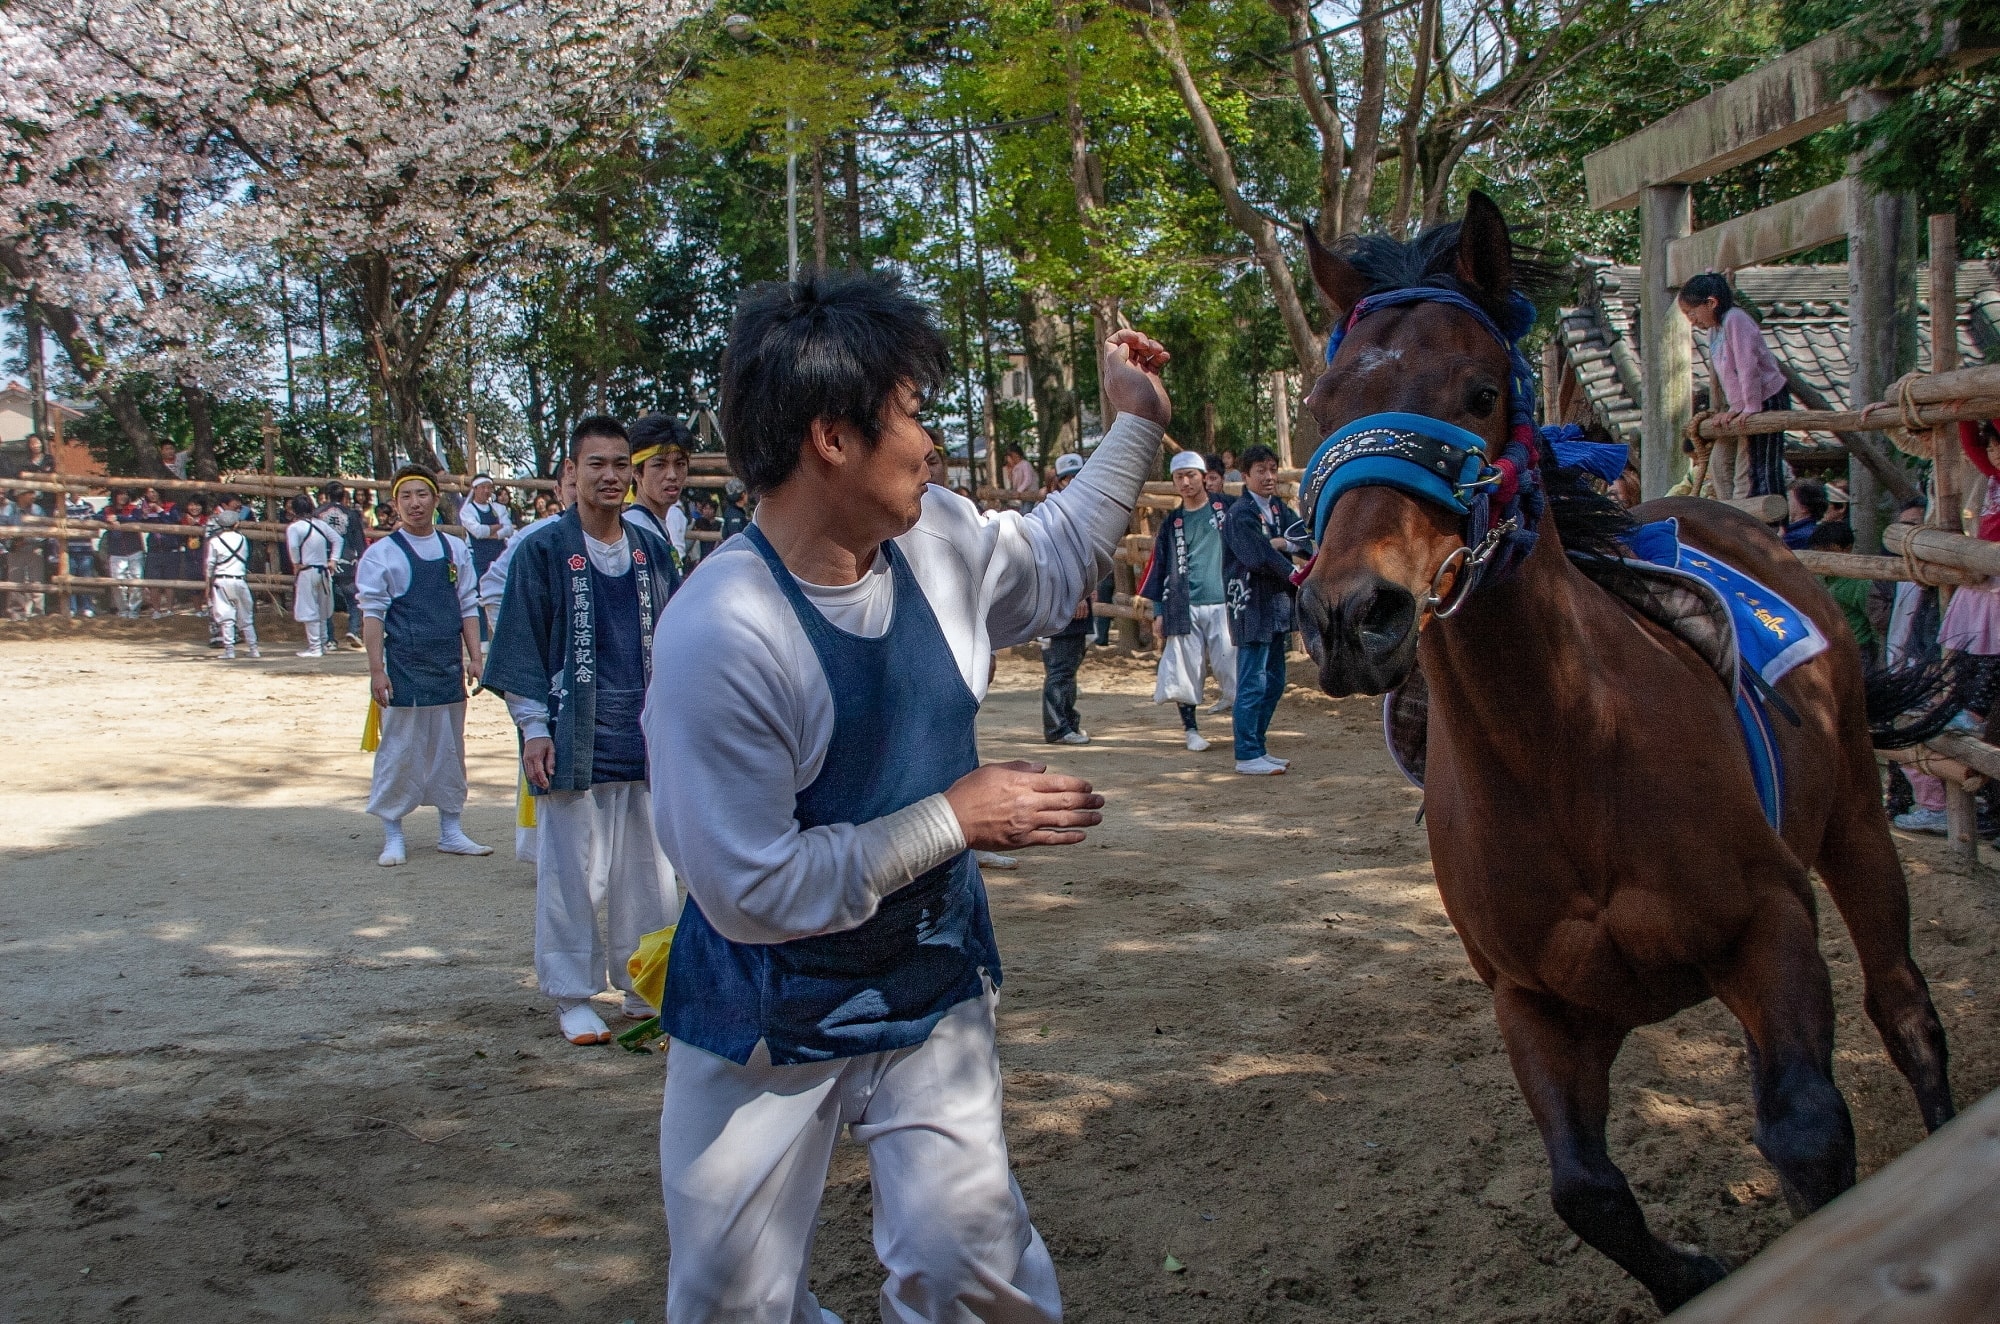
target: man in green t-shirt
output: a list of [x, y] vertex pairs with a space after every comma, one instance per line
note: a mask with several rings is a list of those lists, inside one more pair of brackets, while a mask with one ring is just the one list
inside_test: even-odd
[[1199, 753], [1209, 745], [1198, 729], [1196, 711], [1202, 697], [1205, 669], [1215, 674], [1222, 695], [1213, 712], [1233, 704], [1236, 678], [1235, 650], [1230, 640], [1224, 594], [1222, 528], [1228, 505], [1209, 493], [1205, 484], [1206, 462], [1197, 452], [1183, 451], [1175, 454], [1169, 470], [1183, 504], [1163, 520], [1140, 595], [1154, 603], [1153, 633], [1161, 648], [1154, 702], [1177, 702], [1188, 748]]

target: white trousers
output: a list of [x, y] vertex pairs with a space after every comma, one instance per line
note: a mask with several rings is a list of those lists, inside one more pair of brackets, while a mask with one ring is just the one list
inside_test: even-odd
[[762, 1043], [744, 1067], [677, 1040], [670, 1045], [661, 1127], [661, 1171], [670, 1237], [667, 1324], [821, 1324], [820, 1308], [808, 1285], [813, 1237], [834, 1145], [843, 1124], [870, 1154], [875, 1251], [889, 1273], [878, 1298], [884, 1324], [1053, 1324], [1062, 1314], [1054, 1266], [1009, 1170], [994, 1022], [996, 993], [952, 1008], [924, 1043], [913, 1048], [803, 1065], [773, 1066]]
[[121, 616], [137, 616], [141, 602], [141, 589], [136, 585], [143, 575], [144, 553], [138, 552], [125, 555], [110, 555], [106, 558], [110, 578], [134, 581], [134, 588], [119, 587], [113, 589], [114, 605]]
[[1220, 603], [1191, 607], [1191, 633], [1165, 637], [1159, 662], [1154, 703], [1170, 702], [1199, 706], [1203, 696], [1204, 667], [1217, 678], [1222, 703], [1232, 704], [1236, 689], [1236, 652], [1229, 635], [1226, 606]]
[[462, 813], [467, 787], [464, 752], [465, 702], [444, 705], [382, 708], [380, 719], [380, 740], [374, 763], [367, 813], [395, 823], [420, 805], [433, 805], [444, 813]]
[[[677, 922], [679, 904], [673, 868], [657, 842], [646, 781], [595, 784], [589, 791], [545, 793], [538, 798], [535, 965], [540, 989], [558, 1000], [585, 1000], [611, 986], [628, 993], [633, 989], [627, 963], [643, 936]], [[596, 918], [600, 906], [605, 909], [609, 943]]]
[[[301, 623], [330, 622], [333, 616], [333, 596], [327, 572], [322, 567], [307, 567], [299, 570], [295, 577], [293, 619]], [[308, 640], [315, 638], [315, 632], [307, 631]]]
[[210, 615], [219, 627], [224, 644], [233, 649], [239, 627], [248, 646], [255, 648], [258, 642], [254, 624], [254, 601], [246, 582], [242, 579], [219, 577], [211, 582]]

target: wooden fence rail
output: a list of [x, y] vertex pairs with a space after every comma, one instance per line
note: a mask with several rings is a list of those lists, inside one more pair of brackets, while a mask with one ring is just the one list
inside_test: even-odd
[[2000, 1304], [2000, 1091], [1995, 1091], [1896, 1160], [1783, 1235], [1749, 1263], [1669, 1317], [1670, 1324], [1991, 1324]]

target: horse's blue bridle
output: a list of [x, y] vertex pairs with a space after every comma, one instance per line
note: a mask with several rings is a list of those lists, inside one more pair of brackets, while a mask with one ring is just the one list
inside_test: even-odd
[[1302, 473], [1301, 511], [1310, 521], [1316, 543], [1323, 540], [1327, 519], [1340, 494], [1361, 486], [1386, 486], [1451, 511], [1463, 519], [1467, 556], [1454, 555], [1448, 566], [1464, 562], [1453, 606], [1464, 601], [1478, 581], [1510, 575], [1533, 549], [1543, 506], [1537, 444], [1534, 376], [1518, 344], [1534, 321], [1534, 306], [1519, 293], [1509, 296], [1505, 330], [1472, 299], [1452, 288], [1422, 286], [1374, 294], [1360, 300], [1329, 336], [1326, 355], [1330, 366], [1347, 332], [1368, 312], [1420, 302], [1440, 302], [1469, 314], [1509, 353], [1509, 435], [1500, 455], [1489, 462], [1487, 440], [1454, 424], [1425, 415], [1397, 412], [1366, 415], [1335, 431], [1323, 441]]

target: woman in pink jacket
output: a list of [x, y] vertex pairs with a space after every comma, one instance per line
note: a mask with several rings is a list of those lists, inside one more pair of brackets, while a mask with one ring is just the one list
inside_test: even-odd
[[[1727, 421], [1751, 413], [1791, 409], [1792, 401], [1783, 371], [1765, 341], [1758, 323], [1734, 303], [1733, 293], [1723, 276], [1705, 272], [1689, 279], [1678, 292], [1677, 305], [1694, 327], [1708, 332], [1707, 344], [1718, 384], [1726, 398], [1726, 407], [1718, 416]], [[1709, 466], [1720, 498], [1785, 494], [1784, 431], [1744, 437], [1717, 439]]]

